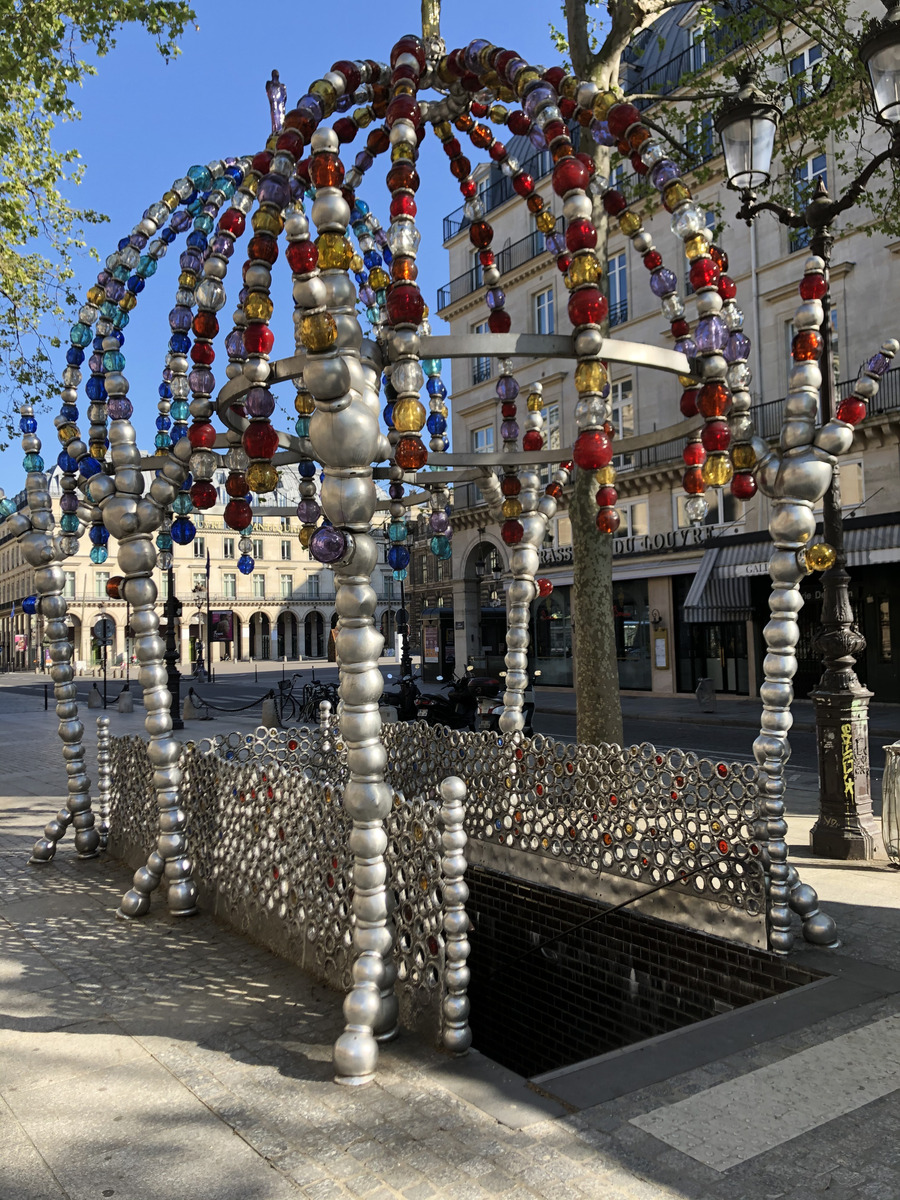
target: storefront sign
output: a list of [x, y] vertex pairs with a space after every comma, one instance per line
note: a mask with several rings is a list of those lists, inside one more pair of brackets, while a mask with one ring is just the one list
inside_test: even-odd
[[212, 642], [230, 642], [233, 638], [233, 610], [212, 610], [209, 615], [209, 637]]
[[437, 626], [426, 625], [423, 630], [423, 661], [431, 663], [437, 663], [440, 661], [439, 650], [439, 631]]
[[[663, 533], [630, 536], [615, 538], [613, 542], [613, 555], [617, 557], [683, 550], [698, 546], [717, 536], [721, 536], [721, 528], [711, 525], [680, 529]], [[573, 547], [567, 546], [542, 548], [539, 553], [541, 566], [554, 566], [571, 565], [573, 561]]]
[[768, 574], [769, 567], [767, 562], [755, 562], [757, 563], [737, 564], [734, 568], [734, 575], [738, 577], [757, 576], [763, 576]]

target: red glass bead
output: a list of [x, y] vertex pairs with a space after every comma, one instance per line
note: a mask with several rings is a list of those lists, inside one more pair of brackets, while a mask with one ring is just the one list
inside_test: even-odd
[[215, 349], [210, 342], [199, 341], [194, 343], [191, 349], [190, 354], [191, 360], [199, 365], [208, 366], [212, 364], [215, 360]]
[[367, 138], [366, 146], [368, 151], [374, 156], [384, 153], [388, 148], [390, 143], [388, 134], [382, 129], [378, 128], [370, 132]]
[[424, 46], [421, 39], [414, 34], [407, 34], [400, 38], [391, 50], [390, 61], [391, 68], [395, 67], [398, 59], [403, 55], [409, 54], [415, 57], [421, 70], [424, 70], [426, 61]]
[[479, 249], [484, 249], [490, 246], [493, 238], [493, 228], [487, 221], [476, 221], [471, 226], [469, 232], [469, 238], [472, 245]]
[[392, 218], [404, 215], [415, 217], [417, 213], [417, 205], [414, 197], [406, 193], [399, 193], [392, 198], [390, 206], [390, 214]]
[[344, 76], [346, 83], [346, 87], [345, 92], [350, 93], [354, 92], [359, 88], [361, 81], [361, 75], [359, 69], [352, 61], [346, 60], [340, 60], [332, 65], [332, 71], [338, 72]]
[[511, 320], [510, 316], [505, 310], [499, 309], [495, 309], [490, 314], [488, 320], [489, 331], [493, 333], [508, 333], [511, 328]]
[[583, 163], [574, 158], [567, 158], [557, 164], [553, 170], [552, 185], [554, 192], [561, 197], [576, 189], [583, 190], [587, 187], [589, 180], [589, 173]]
[[545, 489], [545, 495], [554, 499], [559, 500], [563, 493], [562, 485], [555, 482], [548, 485]]
[[286, 129], [281, 133], [276, 144], [278, 150], [289, 154], [296, 159], [302, 156], [306, 140], [301, 131], [294, 129]]
[[697, 389], [687, 389], [682, 394], [680, 401], [680, 410], [685, 419], [698, 415], [697, 400]]
[[757, 483], [753, 474], [749, 472], [738, 472], [733, 476], [730, 489], [733, 496], [738, 499], [743, 500], [749, 500], [756, 494], [757, 488]]
[[600, 324], [605, 318], [608, 312], [608, 302], [598, 289], [591, 287], [587, 287], [574, 292], [570, 297], [568, 305], [568, 313], [573, 326], [578, 327], [590, 324]]
[[216, 504], [218, 497], [217, 491], [214, 485], [208, 481], [195, 481], [190, 488], [190, 497], [196, 509], [207, 509], [212, 507]]
[[470, 177], [460, 182], [459, 190], [465, 199], [472, 199], [477, 193], [477, 183]]
[[216, 431], [212, 424], [208, 422], [196, 422], [189, 427], [187, 436], [192, 449], [211, 449], [215, 446]]
[[394, 165], [386, 177], [387, 188], [392, 192], [403, 190], [414, 192], [418, 190], [420, 183], [418, 174], [410, 164], [400, 162]]
[[297, 131], [303, 139], [305, 143], [309, 142], [316, 128], [316, 123], [309, 118], [306, 114], [298, 112], [295, 108], [286, 114], [284, 124], [285, 129], [292, 129]]
[[615, 426], [609, 421], [605, 421], [603, 425], [603, 430], [612, 441], [615, 438], [617, 433]]
[[679, 318], [671, 323], [671, 331], [674, 338], [679, 339], [688, 337], [690, 333], [690, 327], [688, 321], [684, 318]]
[[726, 252], [716, 245], [711, 245], [709, 252], [710, 256], [717, 265], [722, 273], [728, 272], [728, 257]]
[[643, 265], [650, 271], [654, 270], [662, 266], [663, 260], [661, 254], [655, 249], [651, 249], [645, 253], [642, 259]]
[[228, 495], [235, 498], [239, 498], [248, 494], [250, 489], [245, 476], [239, 473], [231, 472], [227, 478], [225, 484], [225, 489]]
[[501, 414], [504, 419], [512, 419], [516, 417], [517, 411], [517, 407], [515, 403], [511, 402], [504, 402], [501, 406]]
[[598, 507], [603, 508], [611, 507], [615, 506], [618, 498], [618, 494], [616, 488], [611, 486], [602, 486], [597, 490], [595, 498]]
[[246, 226], [246, 220], [244, 214], [238, 210], [232, 208], [225, 211], [220, 217], [218, 223], [218, 229], [222, 232], [230, 233], [235, 238], [242, 236]]
[[697, 396], [697, 410], [706, 418], [721, 417], [726, 414], [730, 405], [730, 393], [724, 384], [720, 382], [712, 382], [703, 385]]
[[395, 462], [405, 470], [417, 470], [424, 466], [427, 461], [427, 452], [425, 447], [418, 437], [410, 435], [401, 437], [395, 449]]
[[737, 289], [735, 282], [729, 275], [721, 275], [719, 282], [719, 293], [723, 300], [730, 300], [735, 298]]
[[312, 240], [289, 243], [286, 253], [287, 260], [293, 272], [300, 274], [306, 274], [315, 270], [318, 260], [318, 251]]
[[575, 101], [571, 98], [565, 97], [559, 100], [558, 106], [562, 115], [565, 120], [569, 120], [573, 117], [576, 107]]
[[519, 110], [515, 110], [509, 114], [507, 121], [508, 127], [514, 135], [520, 136], [524, 136], [528, 134], [531, 128], [531, 121], [523, 111]]
[[564, 68], [560, 66], [556, 66], [546, 70], [543, 75], [543, 79], [555, 89], [558, 89], [559, 85], [566, 73]]
[[[566, 125], [561, 121], [551, 121], [545, 126], [544, 131], [545, 139], [549, 147], [556, 140], [562, 138], [569, 147], [569, 153], [571, 153], [571, 144], [568, 140], [568, 130]], [[564, 151], [567, 147], [563, 146]]]
[[250, 240], [248, 247], [248, 260], [256, 260], [265, 262], [270, 265], [275, 262], [278, 256], [278, 246], [276, 241], [273, 237], [263, 234], [258, 234]]
[[477, 118], [482, 118], [487, 115], [488, 110], [487, 106], [474, 100], [473, 100], [470, 106], [470, 111], [473, 116]]
[[613, 508], [606, 508], [597, 513], [596, 526], [601, 533], [609, 534], [613, 534], [618, 530], [620, 523], [620, 517], [617, 511]]
[[297, 163], [295, 170], [296, 177], [302, 181], [307, 187], [311, 187], [309, 175], [310, 158], [306, 158]]
[[819, 273], [811, 273], [804, 276], [799, 286], [799, 292], [802, 299], [807, 300], [823, 299], [827, 291], [827, 284], [823, 274]]
[[479, 261], [482, 267], [489, 267], [494, 265], [494, 252], [488, 248], [479, 252]]
[[500, 485], [502, 494], [507, 497], [513, 497], [519, 495], [521, 490], [521, 481], [517, 475], [507, 475], [503, 477]]
[[411, 284], [405, 284], [397, 283], [390, 288], [387, 298], [387, 312], [390, 323], [395, 326], [402, 325], [417, 325], [421, 322], [424, 311], [424, 299], [418, 288]]
[[702, 494], [706, 491], [706, 486], [702, 476], [702, 468], [698, 466], [688, 468], [684, 473], [683, 478], [683, 489], [688, 494]]
[[613, 449], [610, 440], [605, 433], [599, 430], [585, 430], [578, 435], [573, 448], [573, 458], [578, 467], [587, 470], [596, 470], [609, 464], [613, 455]]
[[267, 325], [260, 323], [254, 323], [247, 326], [244, 334], [244, 346], [248, 354], [269, 354], [274, 346], [274, 335]]
[[415, 126], [420, 125], [421, 115], [418, 103], [414, 97], [409, 95], [399, 95], [394, 98], [388, 106], [385, 117], [385, 124], [390, 128], [399, 120], [407, 120]]
[[796, 334], [792, 341], [791, 352], [795, 361], [813, 361], [818, 359], [822, 348], [822, 338], [817, 330], [807, 330]]
[[458, 180], [466, 178], [471, 174], [471, 165], [470, 160], [466, 157], [462, 155], [450, 161], [450, 170], [452, 175]]
[[630, 155], [630, 159], [633, 169], [637, 174], [642, 176], [647, 174], [648, 168], [643, 161], [639, 151], [635, 151]]
[[503, 522], [501, 529], [501, 536], [506, 544], [511, 545], [517, 544], [521, 542], [524, 535], [524, 528], [521, 522], [515, 519], [509, 519]]
[[537, 451], [543, 449], [543, 436], [541, 432], [537, 430], [527, 430], [523, 436], [522, 447], [524, 451]]
[[194, 334], [198, 337], [209, 339], [215, 338], [219, 331], [218, 321], [213, 313], [203, 311], [197, 313], [192, 322], [192, 327]]
[[495, 162], [500, 162], [507, 156], [507, 150], [505, 144], [498, 140], [494, 140], [489, 150], [489, 157]]
[[[470, 139], [473, 145], [477, 148], [483, 149], [489, 147], [493, 140], [493, 135], [488, 127], [482, 124], [476, 124], [470, 133]], [[474, 109], [474, 104], [471, 109]]]
[[278, 449], [278, 433], [268, 420], [257, 420], [251, 422], [244, 431], [242, 437], [242, 446], [251, 459], [264, 460], [272, 458]]
[[730, 431], [726, 422], [715, 420], [707, 423], [701, 432], [701, 439], [703, 447], [708, 451], [713, 452], [727, 450], [730, 442]]
[[597, 243], [597, 232], [592, 222], [585, 218], [576, 218], [570, 222], [566, 230], [566, 244], [569, 250], [574, 252], [583, 249], [593, 249]]
[[603, 198], [603, 206], [606, 212], [610, 215], [617, 216], [626, 209], [627, 203], [624, 196], [616, 190], [611, 190], [606, 192]]
[[254, 156], [252, 160], [252, 166], [254, 171], [261, 175], [268, 174], [273, 154], [268, 151], [262, 151]]
[[700, 442], [690, 441], [684, 446], [682, 454], [683, 460], [687, 466], [700, 466], [706, 461], [706, 452]]
[[481, 89], [481, 81], [478, 75], [468, 71], [462, 78], [461, 83], [465, 89], [473, 93]]
[[446, 156], [450, 159], [458, 157], [462, 152], [462, 148], [458, 139], [454, 137], [448, 139], [442, 143], [442, 147]]
[[697, 259], [691, 264], [690, 273], [690, 282], [695, 291], [700, 289], [718, 285], [720, 270], [716, 263], [709, 257], [704, 256]]
[[581, 162], [588, 171], [589, 177], [595, 175], [596, 169], [592, 159], [589, 155], [583, 152], [578, 152], [575, 156], [577, 160]]
[[309, 170], [311, 183], [316, 187], [340, 187], [344, 177], [344, 168], [337, 154], [329, 153], [319, 153], [311, 157]]
[[571, 474], [574, 467], [574, 460], [567, 460], [560, 464], [560, 470], [569, 474]]
[[836, 415], [838, 420], [851, 425], [857, 425], [866, 417], [866, 405], [863, 401], [851, 397], [842, 401], [838, 407]]
[[607, 119], [608, 127], [611, 133], [617, 138], [623, 137], [629, 127], [640, 120], [640, 113], [634, 105], [619, 102], [610, 109]]
[[526, 172], [522, 172], [513, 179], [513, 189], [520, 197], [526, 197], [533, 193], [535, 184], [532, 176]]
[[552, 580], [545, 578], [538, 578], [536, 581], [539, 596], [544, 598], [552, 594], [553, 588], [554, 586]]

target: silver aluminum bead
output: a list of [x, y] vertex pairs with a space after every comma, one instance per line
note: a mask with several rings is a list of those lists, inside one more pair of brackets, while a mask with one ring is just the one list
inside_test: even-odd
[[567, 222], [577, 219], [590, 219], [593, 211], [593, 206], [589, 197], [583, 193], [577, 192], [572, 192], [565, 198], [563, 206], [563, 216]]
[[329, 231], [344, 232], [350, 220], [350, 208], [338, 189], [327, 188], [319, 191], [312, 207], [312, 219], [319, 231]]
[[310, 145], [313, 153], [324, 152], [330, 152], [337, 153], [339, 150], [339, 142], [337, 136], [331, 128], [319, 128], [313, 133]]

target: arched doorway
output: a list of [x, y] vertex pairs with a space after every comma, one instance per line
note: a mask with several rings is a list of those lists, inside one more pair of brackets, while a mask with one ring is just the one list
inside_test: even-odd
[[336, 643], [335, 638], [338, 621], [338, 615], [335, 611], [332, 615], [330, 623], [330, 632], [328, 644], [328, 661], [336, 662]]
[[65, 619], [67, 636], [72, 648], [72, 665], [77, 670], [82, 658], [82, 628], [80, 619], [75, 615], [71, 613], [67, 613]]
[[299, 656], [299, 633], [296, 615], [289, 611], [282, 611], [277, 618], [277, 637], [280, 656], [292, 660], [297, 660]]
[[506, 609], [504, 588], [502, 578], [505, 568], [505, 559], [502, 551], [498, 545], [482, 537], [470, 550], [464, 563], [463, 576], [465, 584], [465, 610], [468, 622], [473, 624], [466, 629], [466, 646], [475, 669], [494, 675], [505, 668]]
[[386, 609], [382, 614], [380, 625], [380, 631], [384, 639], [384, 648], [383, 653], [387, 656], [395, 654], [396, 638], [396, 620], [394, 611], [391, 609]]
[[232, 612], [232, 639], [231, 643], [226, 643], [223, 649], [223, 656], [226, 651], [234, 661], [240, 661], [242, 656], [242, 620], [236, 611]]
[[270, 639], [271, 629], [270, 620], [267, 614], [262, 612], [255, 612], [250, 618], [250, 653], [251, 659], [268, 659], [270, 655]]
[[316, 611], [307, 613], [305, 620], [305, 658], [319, 658], [324, 657], [324, 624], [322, 614]]

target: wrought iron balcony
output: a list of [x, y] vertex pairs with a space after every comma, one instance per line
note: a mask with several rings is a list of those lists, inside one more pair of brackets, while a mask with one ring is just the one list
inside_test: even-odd
[[[485, 212], [495, 209], [515, 195], [511, 178], [503, 175], [493, 184], [479, 193], [479, 198], [484, 206]], [[553, 166], [551, 156], [548, 150], [538, 152], [520, 164], [523, 171], [531, 175], [535, 181], [549, 174]], [[464, 213], [464, 204], [443, 218], [443, 241], [447, 241], [471, 223]]]
[[[502, 276], [521, 266], [526, 262], [548, 252], [545, 246], [545, 235], [536, 229], [524, 238], [496, 252], [496, 264]], [[484, 285], [482, 269], [479, 264], [439, 289], [436, 306], [439, 311], [475, 292]], [[565, 226], [561, 216], [557, 221], [556, 232], [562, 232]]]

